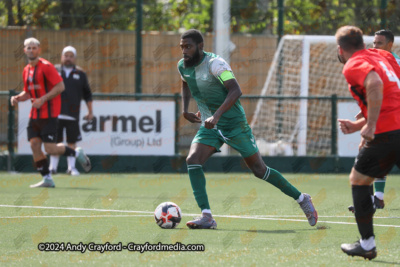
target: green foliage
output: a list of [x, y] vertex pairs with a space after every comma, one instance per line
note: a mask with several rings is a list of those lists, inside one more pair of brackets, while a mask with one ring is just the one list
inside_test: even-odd
[[[72, 28], [85, 29], [134, 30], [136, 26], [136, 1], [120, 0], [61, 0], [57, 1], [45, 0], [5, 0], [0, 2], [0, 26], [19, 25], [29, 25], [49, 29]], [[333, 35], [338, 27], [349, 24], [361, 27], [365, 34], [372, 34], [383, 26], [381, 19], [386, 17], [386, 27], [391, 29], [395, 34], [400, 35], [400, 0], [387, 0], [386, 13], [381, 10], [381, 0], [284, 0], [284, 34], [320, 34]], [[143, 0], [143, 31], [170, 31], [177, 32], [181, 29], [196, 28], [203, 32], [213, 32], [213, 9], [214, 1], [210, 0]], [[231, 13], [231, 33], [277, 34], [277, 26], [278, 16], [277, 1], [267, 0], [231, 0], [231, 8], [226, 14]], [[13, 21], [8, 22], [8, 15], [7, 4], [12, 4], [11, 10]], [[22, 8], [17, 8], [19, 3]]]

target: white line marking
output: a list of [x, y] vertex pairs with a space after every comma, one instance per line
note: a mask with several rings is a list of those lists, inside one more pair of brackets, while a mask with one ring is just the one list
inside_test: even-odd
[[[95, 209], [83, 208], [55, 207], [33, 206], [4, 205], [0, 205], [0, 207], [13, 208], [21, 208], [44, 209], [50, 209], [82, 211], [93, 211], [112, 212], [135, 213], [153, 214], [153, 212], [145, 211], [137, 211], [117, 210]], [[285, 219], [280, 217], [288, 217], [284, 215], [276, 217], [280, 215], [255, 215], [251, 216], [239, 215], [213, 215], [213, 217], [227, 218], [246, 219], [265, 220], [280, 221], [303, 222], [308, 222], [307, 220], [293, 219]], [[356, 223], [346, 222], [324, 221], [319, 221], [319, 223], [337, 224], [352, 225], [356, 225]], [[19, 218], [40, 218], [45, 216], [18, 216], [14, 217], [0, 217], [0, 219]], [[400, 225], [394, 225], [374, 224], [374, 226], [391, 227], [400, 228]], [[98, 217], [123, 217], [122, 215], [101, 215]], [[198, 214], [182, 214], [185, 216], [198, 216]], [[47, 218], [53, 218], [62, 217], [64, 216], [47, 216]], [[392, 217], [373, 217], [376, 218], [392, 218]], [[338, 216], [324, 216], [325, 217], [340, 217]], [[300, 217], [302, 216], [296, 215], [290, 217]], [[342, 216], [344, 217], [352, 218], [354, 217], [348, 216]], [[83, 217], [88, 217], [92, 215], [82, 216]], [[319, 215], [319, 219], [320, 218], [324, 217]], [[260, 217], [262, 216], [269, 216], [267, 217]], [[135, 215], [129, 215], [133, 217]], [[128, 215], [124, 217], [129, 217]], [[394, 219], [398, 217], [393, 217]]]
[[0, 217], [0, 219], [11, 219], [30, 218], [93, 218], [112, 217], [153, 217], [153, 215], [64, 215], [44, 216], [32, 216], [26, 215], [28, 216], [20, 216], [4, 217]]
[[137, 211], [117, 210], [97, 209], [83, 208], [63, 207], [55, 207], [35, 206], [27, 206], [9, 205], [0, 205], [0, 207], [13, 208], [22, 208], [41, 209], [47, 209], [66, 210], [85, 211], [90, 211], [109, 212], [113, 212], [132, 213], [139, 213], [152, 214], [155, 212], [141, 211]]

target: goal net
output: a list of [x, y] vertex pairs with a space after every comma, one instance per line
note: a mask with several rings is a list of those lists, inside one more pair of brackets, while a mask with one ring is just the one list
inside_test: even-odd
[[[260, 96], [281, 96], [286, 98], [260, 98], [257, 103], [254, 114], [251, 120], [251, 125], [262, 155], [273, 155], [322, 156], [331, 154], [332, 133], [331, 118], [332, 105], [329, 97], [335, 94], [339, 97], [350, 97], [346, 81], [342, 73], [343, 65], [337, 60], [337, 48], [335, 36], [289, 36], [282, 37], [279, 44]], [[364, 36], [364, 41], [368, 48], [372, 47], [373, 36]], [[400, 52], [400, 37], [395, 37], [394, 52]], [[326, 96], [328, 99], [310, 99], [311, 96]]]

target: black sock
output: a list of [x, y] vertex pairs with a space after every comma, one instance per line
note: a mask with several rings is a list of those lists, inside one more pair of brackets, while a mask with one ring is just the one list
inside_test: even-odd
[[372, 200], [371, 187], [369, 186], [363, 186], [353, 185], [352, 188], [353, 201], [355, 210], [355, 216], [359, 231], [362, 239], [367, 239], [372, 236], [374, 236], [373, 227], [373, 221], [374, 209]]
[[39, 172], [40, 172], [42, 176], [45, 176], [49, 174], [50, 173], [49, 168], [49, 166], [47, 158], [43, 159], [39, 161], [35, 162], [36, 167]]
[[65, 146], [65, 151], [63, 155], [66, 156], [74, 156], [74, 158], [76, 154], [75, 150], [70, 148], [71, 147]]

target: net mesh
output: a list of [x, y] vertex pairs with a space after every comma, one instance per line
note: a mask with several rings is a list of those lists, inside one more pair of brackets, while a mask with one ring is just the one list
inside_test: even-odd
[[[277, 99], [264, 98], [259, 100], [258, 106], [252, 119], [252, 128], [262, 154], [266, 155], [270, 154], [299, 155], [297, 150], [301, 142], [305, 142], [306, 151], [305, 155], [322, 156], [330, 154], [331, 146], [331, 102], [328, 98], [323, 100]], [[348, 90], [347, 84], [342, 72], [343, 65], [337, 60], [337, 45], [332, 37], [326, 39], [322, 37], [316, 42], [310, 42], [309, 50], [308, 87], [308, 96], [330, 96], [334, 94], [340, 97], [347, 97], [351, 96]], [[301, 96], [301, 83], [307, 78], [302, 75], [303, 55], [304, 37], [295, 39], [283, 38], [279, 47], [265, 84], [262, 95]], [[298, 133], [306, 127], [306, 140], [298, 140]], [[306, 106], [307, 114], [300, 111], [301, 100]], [[395, 44], [392, 51], [398, 53], [400, 49], [399, 43]], [[372, 39], [365, 40], [367, 47], [372, 47]], [[306, 120], [306, 125], [300, 125], [300, 119]], [[271, 146], [275, 148], [275, 152], [271, 152]]]

